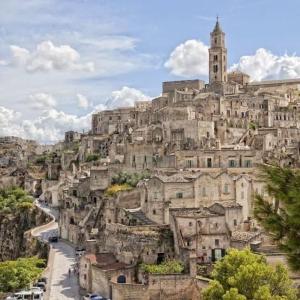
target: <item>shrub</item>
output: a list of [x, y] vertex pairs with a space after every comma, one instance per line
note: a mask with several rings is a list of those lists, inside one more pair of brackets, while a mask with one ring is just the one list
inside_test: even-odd
[[108, 196], [115, 196], [118, 192], [123, 191], [127, 191], [132, 190], [132, 187], [130, 185], [126, 184], [115, 184], [111, 186], [105, 191], [105, 195]]
[[183, 264], [181, 261], [175, 260], [168, 260], [160, 264], [142, 264], [141, 267], [144, 272], [152, 274], [179, 274], [183, 272], [184, 268]]
[[99, 155], [95, 154], [91, 154], [86, 157], [86, 162], [89, 162], [96, 161], [101, 157]]
[[136, 187], [139, 181], [148, 178], [150, 178], [150, 173], [146, 172], [142, 173], [137, 173], [129, 174], [126, 172], [120, 172], [119, 174], [115, 175], [112, 179], [112, 184], [127, 184], [131, 186], [132, 187]]
[[0, 292], [13, 292], [20, 289], [28, 288], [30, 284], [39, 278], [42, 273], [45, 266], [45, 260], [34, 257], [29, 258], [21, 258], [17, 260], [10, 261], [0, 262]]

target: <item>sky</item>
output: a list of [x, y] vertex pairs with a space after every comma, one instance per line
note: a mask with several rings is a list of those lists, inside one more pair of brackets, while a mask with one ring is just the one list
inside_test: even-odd
[[95, 112], [116, 107], [133, 105], [135, 101], [151, 99], [160, 95], [162, 81], [200, 78], [207, 81], [209, 36], [219, 15], [222, 30], [226, 33], [226, 45], [228, 49], [228, 65], [230, 70], [238, 69], [251, 75], [252, 80], [262, 80], [300, 77], [300, 43], [299, 34], [300, 4], [299, 0], [203, 0], [153, 0], [149, 1], [135, 0], [4, 0], [0, 2], [0, 136], [11, 135], [37, 140], [42, 143], [53, 143], [62, 139], [66, 130], [88, 131], [90, 127], [91, 115]]

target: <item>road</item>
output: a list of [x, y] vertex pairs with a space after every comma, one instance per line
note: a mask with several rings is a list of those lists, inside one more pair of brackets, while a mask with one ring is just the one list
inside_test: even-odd
[[[69, 244], [63, 241], [59, 241], [58, 243], [52, 243], [52, 246], [49, 257], [49, 269], [47, 273], [48, 281], [48, 290], [45, 295], [45, 299], [54, 300], [64, 300], [71, 299], [80, 300], [79, 287], [77, 275], [73, 274], [73, 271], [69, 276], [69, 269], [73, 269], [73, 268], [76, 263], [75, 252], [73, 247]], [[58, 223], [54, 222], [49, 228], [38, 233], [38, 234], [42, 239], [47, 240], [49, 236], [57, 235], [58, 231]], [[58, 215], [57, 211], [49, 208], [38, 203], [35, 204], [42, 209], [47, 213], [53, 215], [57, 221]]]

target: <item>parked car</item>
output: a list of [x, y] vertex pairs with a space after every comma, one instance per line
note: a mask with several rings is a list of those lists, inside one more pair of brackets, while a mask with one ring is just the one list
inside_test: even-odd
[[85, 247], [76, 247], [75, 250], [75, 255], [78, 257], [82, 256], [85, 252], [86, 248], [85, 250]]
[[46, 277], [42, 277], [38, 279], [38, 282], [45, 282], [43, 283], [47, 284], [47, 278]]
[[57, 243], [58, 241], [58, 236], [52, 236], [48, 238], [48, 241], [51, 243]]
[[11, 296], [7, 297], [6, 300], [43, 300], [43, 291], [39, 288], [33, 288], [30, 290], [23, 291], [16, 293], [15, 293]]
[[38, 282], [34, 284], [33, 287], [37, 287], [44, 291], [45, 293], [46, 289], [46, 283], [42, 282]]
[[97, 294], [86, 294], [83, 298], [83, 300], [103, 300], [104, 298]]

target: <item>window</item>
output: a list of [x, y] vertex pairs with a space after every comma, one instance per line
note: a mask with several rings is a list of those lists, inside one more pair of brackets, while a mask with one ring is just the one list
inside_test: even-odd
[[87, 275], [85, 273], [84, 275], [84, 280], [88, 279], [87, 278]]
[[215, 223], [215, 228], [218, 229], [219, 228], [219, 224], [217, 223]]
[[155, 214], [156, 216], [156, 210], [154, 208], [152, 212], [154, 216]]
[[109, 118], [110, 122], [112, 120], [112, 116], [110, 116]]
[[219, 239], [215, 239], [215, 246], [218, 247], [219, 247]]
[[224, 186], [224, 192], [225, 194], [229, 193], [229, 185], [226, 183]]
[[218, 56], [216, 55], [214, 55], [214, 61], [217, 61], [218, 60]]
[[189, 223], [190, 228], [193, 224], [192, 222], [189, 222]]
[[192, 160], [187, 160], [186, 165], [187, 163], [187, 168], [192, 168]]
[[233, 221], [234, 226], [237, 226], [237, 220], [235, 218]]
[[206, 188], [204, 186], [202, 189], [202, 196], [205, 197], [206, 197]]
[[202, 246], [202, 249], [205, 250], [207, 248], [204, 246]]
[[213, 72], [216, 73], [218, 72], [218, 65], [214, 65], [213, 68]]
[[208, 168], [212, 168], [212, 158], [207, 158], [207, 166]]
[[236, 166], [235, 160], [229, 160], [229, 167], [232, 168]]
[[180, 192], [176, 194], [176, 198], [183, 198], [183, 193]]
[[121, 120], [121, 116], [118, 116], [118, 120]]
[[245, 166], [246, 168], [250, 168], [252, 165], [252, 161], [250, 160], [246, 160], [245, 162]]

